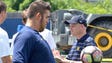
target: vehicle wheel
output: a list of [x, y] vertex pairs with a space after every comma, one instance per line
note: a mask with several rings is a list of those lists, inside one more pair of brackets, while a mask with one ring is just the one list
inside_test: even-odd
[[[105, 58], [109, 58], [112, 57], [112, 42], [111, 44], [112, 40], [112, 32], [110, 32], [108, 31], [95, 28], [88, 27], [87, 31], [88, 31], [89, 34], [93, 37], [94, 37], [94, 39], [98, 47], [99, 48], [103, 51], [103, 55]], [[102, 22], [97, 22], [94, 24], [93, 25], [98, 27], [102, 27], [106, 29], [111, 29], [112, 31], [112, 24], [111, 26], [112, 22], [108, 21], [100, 21]]]

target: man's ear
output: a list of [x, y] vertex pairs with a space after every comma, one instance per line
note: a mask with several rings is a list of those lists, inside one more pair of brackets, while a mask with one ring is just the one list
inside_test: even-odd
[[41, 14], [39, 13], [37, 13], [36, 16], [37, 19], [40, 19], [41, 18]]

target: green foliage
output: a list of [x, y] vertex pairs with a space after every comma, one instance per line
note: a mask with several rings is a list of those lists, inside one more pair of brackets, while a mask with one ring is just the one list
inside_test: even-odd
[[8, 7], [7, 8], [8, 12], [12, 12], [19, 11], [26, 9], [29, 5], [30, 3], [34, 1], [35, 0], [3, 0], [7, 5]]
[[24, 0], [13, 0], [13, 3], [11, 7], [16, 10], [18, 11], [19, 10], [19, 6], [22, 2], [23, 3]]
[[[75, 9], [80, 10], [86, 13], [90, 13], [101, 14], [111, 14], [112, 12], [112, 4], [111, 6], [112, 2], [111, 0], [98, 0], [98, 2], [94, 3], [86, 2], [83, 0], [43, 0], [46, 1], [50, 2], [50, 3], [52, 7], [52, 9], [50, 10], [54, 11], [60, 9]], [[2, 0], [7, 4], [8, 8], [8, 12], [21, 11], [28, 7], [30, 3], [34, 1], [35, 0]]]
[[13, 9], [9, 7], [8, 9], [7, 7], [8, 12], [15, 12], [17, 11]]
[[32, 0], [24, 0], [22, 4], [21, 2], [19, 9], [21, 10], [25, 10], [24, 9], [28, 8], [29, 4], [34, 1]]
[[82, 11], [86, 13], [90, 13], [99, 14], [111, 14], [112, 12], [111, 8], [112, 9], [111, 3], [112, 5], [112, 1], [110, 0], [98, 0], [98, 2], [94, 3], [92, 3], [88, 2], [90, 3], [83, 1], [85, 0], [49, 0], [52, 5], [52, 11], [54, 11], [58, 9], [77, 9]]
[[11, 8], [11, 7], [13, 3], [13, 0], [4, 0], [5, 4], [7, 4], [7, 11], [10, 12], [14, 12], [17, 11]]

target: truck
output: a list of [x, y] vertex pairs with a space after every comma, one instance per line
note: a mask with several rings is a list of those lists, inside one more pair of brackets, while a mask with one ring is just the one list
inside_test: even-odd
[[111, 26], [112, 22], [112, 15], [110, 14], [101, 14], [103, 15], [99, 14], [101, 15], [95, 14], [90, 14], [87, 19], [88, 26], [87, 30], [89, 34], [93, 37], [94, 37], [94, 39], [99, 49], [100, 48], [103, 52], [103, 56], [106, 58], [112, 58], [112, 24]]
[[112, 22], [112, 14], [86, 14], [81, 11], [74, 9], [70, 9], [68, 10], [57, 10], [53, 12], [52, 11], [51, 18], [51, 22], [50, 20], [51, 24], [50, 29], [52, 30], [53, 34], [54, 37], [58, 47], [63, 50], [68, 54], [69, 51], [73, 43], [73, 41], [76, 39], [73, 37], [71, 37], [70, 32], [68, 26], [63, 23], [66, 19], [67, 20], [71, 18], [71, 15], [83, 15], [84, 17], [87, 21], [87, 31], [94, 39], [99, 49], [100, 48], [103, 52], [104, 59], [105, 58], [112, 58], [112, 42], [111, 44], [112, 40], [112, 24], [111, 26]]

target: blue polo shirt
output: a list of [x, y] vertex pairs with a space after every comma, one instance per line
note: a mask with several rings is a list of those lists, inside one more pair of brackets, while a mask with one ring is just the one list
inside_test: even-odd
[[96, 46], [96, 44], [93, 39], [92, 37], [91, 37], [87, 34], [85, 35], [80, 39], [76, 41], [78, 42], [74, 42], [74, 43], [67, 57], [68, 60], [71, 60], [80, 61], [80, 54], [83, 48], [87, 46]]
[[14, 46], [13, 57], [13, 63], [55, 63], [55, 61], [51, 51], [50, 48], [47, 43], [38, 32], [29, 27], [25, 26], [23, 28], [19, 33], [16, 38], [14, 42]]

